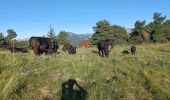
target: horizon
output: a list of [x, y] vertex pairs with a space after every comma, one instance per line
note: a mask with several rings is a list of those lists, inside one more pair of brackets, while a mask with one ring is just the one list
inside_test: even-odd
[[63, 30], [67, 32], [70, 32], [78, 34], [93, 33], [93, 28], [97, 22], [104, 19], [110, 22], [111, 25], [118, 25], [122, 26], [126, 28], [133, 28], [135, 21], [140, 20], [145, 20], [147, 24], [153, 20], [153, 14], [156, 12], [160, 12], [163, 16], [166, 15], [166, 19], [170, 19], [170, 1], [166, 0], [162, 1], [160, 0], [154, 1], [156, 0], [149, 0], [151, 1], [143, 0], [139, 1], [133, 0], [129, 0], [125, 1], [121, 0], [117, 1], [109, 0], [85, 0], [87, 1], [79, 0], [56, 0], [58, 1], [52, 0], [43, 0], [45, 1], [37, 0], [31, 0], [27, 1], [17, 0], [13, 1], [9, 0], [2, 0], [0, 8], [0, 30], [6, 37], [7, 33], [7, 29], [12, 29], [16, 31], [17, 35], [16, 39], [23, 39], [28, 38], [32, 36], [46, 36], [48, 32], [50, 24], [54, 28], [56, 35]]

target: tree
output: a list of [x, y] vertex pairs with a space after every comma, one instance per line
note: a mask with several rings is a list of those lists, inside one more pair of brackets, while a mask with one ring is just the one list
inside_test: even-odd
[[155, 12], [153, 16], [154, 23], [157, 25], [161, 25], [164, 21], [166, 18], [166, 16], [161, 16], [161, 13], [157, 12]]
[[163, 31], [163, 25], [162, 25], [166, 18], [166, 16], [162, 16], [161, 13], [156, 12], [155, 14], [154, 12], [153, 18], [154, 22], [153, 20], [153, 29], [151, 33], [151, 40], [154, 42], [166, 42], [167, 40], [165, 36], [165, 33]]
[[153, 22], [151, 22], [145, 26], [145, 30], [150, 33], [155, 29], [155, 23]]
[[4, 43], [4, 38], [3, 33], [0, 32], [0, 47], [2, 47]]
[[164, 24], [163, 22], [163, 30], [165, 34], [166, 39], [169, 41], [170, 41], [170, 20], [167, 20], [167, 22], [166, 20]]
[[0, 40], [4, 38], [3, 32], [2, 34], [0, 31]]
[[56, 37], [55, 32], [54, 30], [50, 25], [49, 30], [47, 36], [53, 41], [57, 41], [57, 35]]
[[57, 40], [59, 44], [64, 44], [68, 42], [67, 40], [68, 34], [69, 36], [68, 32], [62, 31], [61, 30], [57, 37]]
[[115, 41], [115, 42], [121, 44], [119, 43], [123, 44], [121, 43], [127, 43], [127, 42], [129, 38], [127, 32], [124, 27], [123, 27], [116, 25], [112, 25], [111, 27], [110, 25], [109, 35], [108, 33], [108, 38], [116, 40]]
[[135, 27], [133, 31], [130, 35], [130, 38], [133, 43], [140, 43], [144, 42], [144, 35], [143, 34], [145, 30], [145, 21], [141, 21], [139, 20], [137, 21], [136, 21], [134, 25]]
[[145, 20], [143, 21], [138, 21], [140, 20], [136, 21], [134, 27], [135, 25], [135, 27], [134, 31], [138, 34], [136, 35], [141, 35], [144, 30], [145, 24]]
[[108, 38], [108, 34], [110, 29], [110, 24], [107, 20], [103, 20], [98, 22], [97, 22], [95, 27], [93, 27], [94, 33], [95, 31], [94, 36], [97, 41], [98, 40], [107, 39]]
[[99, 41], [101, 40], [108, 39], [113, 39], [118, 43], [124, 43], [126, 41], [127, 43], [128, 37], [127, 31], [122, 27], [117, 25], [110, 25], [110, 24], [107, 20], [103, 20], [98, 22], [97, 22], [95, 27], [93, 27], [94, 33], [92, 37], [93, 40], [92, 43], [95, 44]]
[[8, 42], [9, 42], [18, 35], [16, 33], [13, 29], [8, 29], [7, 31], [8, 35], [5, 37]]

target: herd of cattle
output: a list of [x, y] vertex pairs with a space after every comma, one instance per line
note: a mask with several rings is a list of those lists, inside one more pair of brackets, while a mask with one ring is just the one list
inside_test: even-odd
[[[53, 41], [52, 42], [50, 38], [42, 37], [31, 37], [29, 40], [29, 47], [32, 48], [33, 51], [35, 55], [40, 55], [44, 53], [46, 54], [50, 54], [57, 53], [57, 51], [59, 47], [57, 42]], [[115, 41], [111, 39], [106, 39], [108, 40], [102, 40], [97, 43], [98, 52], [99, 56], [105, 57], [109, 57], [109, 51], [110, 53], [109, 47], [110, 45], [112, 49], [115, 44]], [[4, 45], [8, 47], [5, 47], [13, 53], [19, 52], [24, 53], [28, 53], [28, 50], [25, 48], [18, 48], [10, 45], [4, 40], [3, 46]], [[70, 54], [76, 54], [76, 49], [78, 48], [71, 45], [68, 42], [66, 45], [65, 43], [62, 49], [63, 52], [68, 52]], [[81, 49], [83, 47], [87, 47], [92, 46], [92, 43], [88, 41], [84, 41], [80, 43], [80, 44]], [[136, 47], [135, 46], [131, 46], [131, 51], [132, 55], [135, 55], [136, 51]], [[121, 52], [123, 55], [129, 54], [129, 51], [125, 50]]]
[[[30, 45], [30, 46], [33, 50], [36, 55], [39, 55], [43, 53], [48, 54], [56, 53], [58, 48], [60, 47], [58, 46], [57, 42], [54, 42], [49, 39], [51, 38], [39, 37], [31, 37], [29, 41]], [[97, 43], [98, 53], [99, 55], [105, 57], [103, 56], [109, 57], [109, 47], [110, 45], [112, 49], [115, 44], [114, 41], [115, 43], [115, 41], [111, 39], [106, 39], [108, 40], [102, 40]], [[65, 43], [62, 49], [63, 52], [68, 51], [69, 54], [76, 54], [76, 47], [74, 47], [68, 43], [66, 45]], [[84, 42], [80, 43], [80, 47], [88, 47], [92, 45], [92, 43], [88, 41], [82, 41]], [[132, 55], [135, 55], [136, 51], [136, 47], [134, 45], [133, 47], [132, 45], [131, 50]], [[122, 52], [125, 56], [125, 54], [129, 54], [130, 53], [126, 50], [125, 50]]]

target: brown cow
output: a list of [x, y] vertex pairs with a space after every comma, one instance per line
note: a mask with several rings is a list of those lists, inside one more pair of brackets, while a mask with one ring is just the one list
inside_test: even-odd
[[80, 44], [80, 48], [87, 47], [93, 46], [91, 45], [93, 44], [89, 41], [82, 41]]

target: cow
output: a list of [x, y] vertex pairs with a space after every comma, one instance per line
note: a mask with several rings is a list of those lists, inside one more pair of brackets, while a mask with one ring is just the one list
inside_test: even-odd
[[102, 40], [97, 43], [98, 51], [99, 56], [105, 57], [103, 56], [109, 57], [109, 50], [108, 49], [110, 44], [112, 49], [113, 48], [114, 40], [108, 39], [106, 40]]
[[57, 42], [52, 42], [50, 38], [42, 37], [31, 37], [29, 41], [30, 45], [31, 49], [32, 48], [35, 55], [39, 55], [43, 53], [48, 54], [56, 53], [58, 48], [58, 46]]
[[68, 43], [67, 43], [65, 44], [64, 45], [62, 49], [62, 51], [66, 52], [67, 51], [68, 51], [70, 47], [71, 47], [73, 46]]
[[134, 55], [136, 54], [136, 48], [133, 44], [133, 46], [131, 46], [131, 54]]
[[7, 49], [11, 51], [11, 53], [20, 53], [18, 52], [25, 53], [29, 53], [27, 49], [25, 48], [19, 48], [14, 46], [14, 47], [11, 46]]
[[76, 54], [76, 47], [74, 47], [68, 43], [66, 45], [65, 43], [62, 49], [62, 51], [65, 51], [63, 52], [68, 51], [69, 54]]
[[70, 47], [68, 51], [69, 54], [76, 54], [76, 48], [74, 47]]
[[19, 48], [15, 46], [11, 46], [8, 42], [7, 43], [3, 37], [2, 41], [3, 39], [3, 44], [2, 44], [6, 49], [11, 51], [11, 53], [20, 53], [18, 52], [23, 53], [29, 53], [29, 51], [25, 48]]
[[59, 44], [58, 46], [57, 42], [54, 41], [49, 44], [50, 46], [49, 50], [50, 48], [52, 51], [52, 53], [57, 53], [57, 49], [59, 48]]
[[82, 41], [79, 46], [81, 47], [79, 48], [88, 47], [92, 46], [92, 43], [89, 41]]
[[121, 53], [124, 55], [129, 54], [129, 51], [127, 50], [123, 50]]
[[40, 54], [44, 53], [45, 51], [45, 54], [49, 54], [56, 53], [58, 48], [58, 44], [55, 42], [52, 42], [48, 43], [48, 48], [47, 45], [41, 45], [39, 46]]

